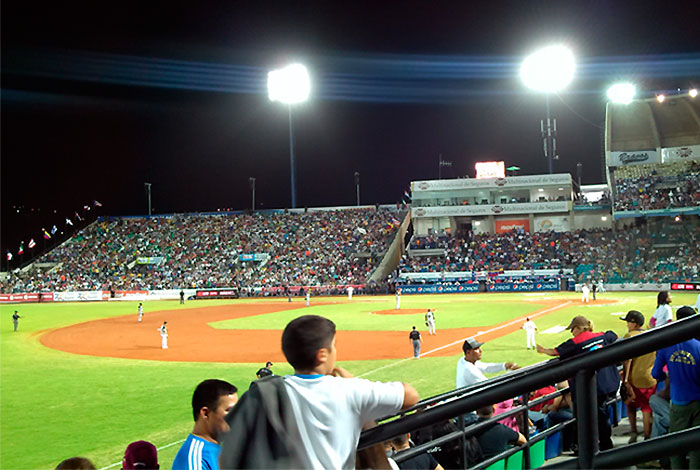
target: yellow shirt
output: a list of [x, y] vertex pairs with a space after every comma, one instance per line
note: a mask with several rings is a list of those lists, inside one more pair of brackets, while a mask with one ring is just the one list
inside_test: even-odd
[[[656, 352], [652, 352], [632, 359], [628, 378], [628, 382], [638, 389], [649, 388], [653, 387], [657, 382], [651, 375], [651, 371], [655, 362]], [[624, 338], [635, 336], [643, 332], [645, 330], [634, 330], [625, 334]]]

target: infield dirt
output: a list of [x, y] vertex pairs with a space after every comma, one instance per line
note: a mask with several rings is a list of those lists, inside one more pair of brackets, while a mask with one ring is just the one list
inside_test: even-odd
[[[230, 305], [162, 311], [145, 314], [143, 322], [137, 323], [135, 314], [87, 322], [49, 331], [40, 337], [41, 344], [51, 348], [80, 355], [135, 359], [189, 362], [260, 363], [285, 361], [281, 348], [281, 330], [252, 330], [214, 329], [207, 323], [297, 309], [303, 314], [303, 305], [280, 302]], [[337, 331], [338, 361], [357, 360], [402, 359], [412, 356], [412, 347], [408, 338], [408, 331]], [[477, 335], [480, 341], [487, 341], [518, 330], [524, 321], [524, 316], [496, 325], [440, 330], [438, 321], [438, 334], [433, 336], [423, 333], [423, 351], [432, 356], [450, 356], [460, 354], [462, 339]], [[534, 319], [574, 302], [559, 300], [537, 300], [543, 309], [527, 314]], [[167, 319], [169, 332], [168, 349], [161, 349], [158, 327]], [[388, 311], [380, 313], [406, 314], [418, 313], [412, 310]], [[596, 303], [609, 303], [601, 300]]]

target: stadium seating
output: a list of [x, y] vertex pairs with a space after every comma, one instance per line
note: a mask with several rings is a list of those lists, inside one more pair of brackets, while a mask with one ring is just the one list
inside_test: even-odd
[[[423, 237], [414, 237], [410, 245], [416, 248], [403, 258], [400, 271], [406, 273], [414, 273], [476, 271], [500, 272], [506, 270], [552, 269], [573, 268], [577, 280], [602, 280], [615, 283], [634, 282], [665, 282], [677, 280], [691, 281], [700, 279], [700, 254], [698, 250], [700, 231], [697, 227], [669, 226], [658, 232], [632, 228], [615, 232], [602, 230], [579, 230], [571, 232], [545, 232], [530, 234], [515, 231], [499, 234], [478, 234], [469, 239], [441, 237], [423, 241]], [[445, 256], [420, 256], [420, 246], [427, 247], [434, 243], [445, 249]]]
[[354, 209], [305, 212], [178, 216], [146, 218], [116, 218], [96, 222], [41, 258], [40, 264], [53, 264], [53, 268], [43, 273], [14, 274], [10, 280], [2, 284], [2, 292], [25, 292], [79, 290], [131, 290], [230, 287], [252, 288], [256, 286], [302, 286], [364, 284], [393, 238], [399, 224], [396, 211], [381, 209]]

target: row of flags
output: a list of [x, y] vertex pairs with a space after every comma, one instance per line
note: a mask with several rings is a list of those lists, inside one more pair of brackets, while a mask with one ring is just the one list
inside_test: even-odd
[[[44, 228], [41, 229], [42, 236], [45, 240], [49, 240], [59, 231], [58, 227], [54, 224], [49, 232]], [[92, 206], [88, 205], [83, 206], [83, 211], [90, 211], [94, 207], [102, 207], [102, 204], [98, 201], [94, 199]], [[37, 244], [34, 238], [31, 238], [27, 245], [27, 249], [33, 249]], [[16, 255], [24, 255], [24, 242], [21, 242]], [[65, 225], [73, 227], [75, 223], [69, 217], [65, 217]], [[81, 222], [83, 220], [78, 211], [74, 211], [74, 220]], [[8, 249], [6, 256], [8, 262], [13, 259], [13, 253]]]

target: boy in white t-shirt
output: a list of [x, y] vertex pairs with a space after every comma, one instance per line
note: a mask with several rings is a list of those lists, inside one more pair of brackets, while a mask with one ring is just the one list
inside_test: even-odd
[[355, 469], [355, 456], [362, 427], [365, 423], [410, 407], [418, 402], [418, 394], [414, 388], [401, 382], [381, 383], [355, 378], [346, 370], [336, 365], [336, 336], [335, 325], [331, 320], [315, 315], [306, 315], [291, 321], [285, 328], [282, 338], [282, 349], [288, 361], [295, 369], [295, 374], [284, 377], [286, 387], [304, 448], [298, 451], [307, 468]]

